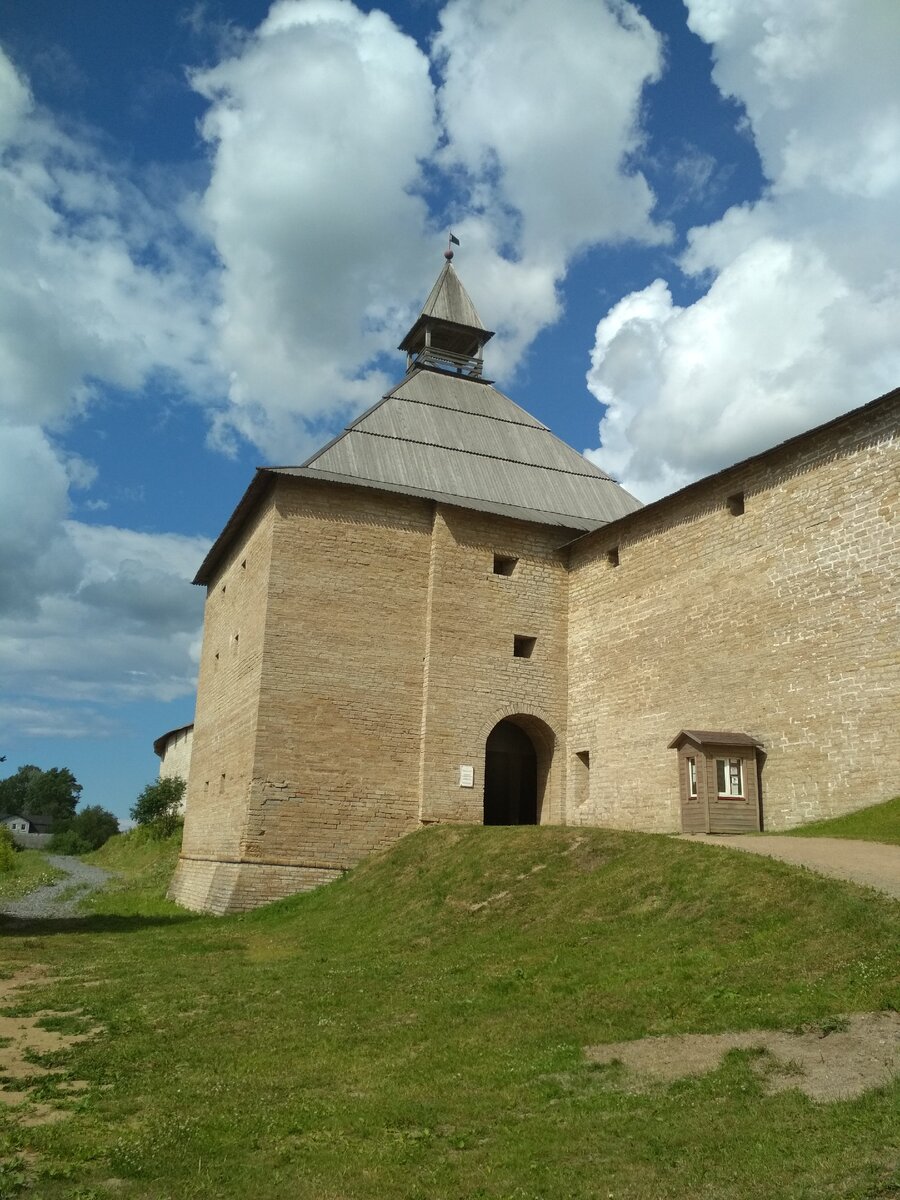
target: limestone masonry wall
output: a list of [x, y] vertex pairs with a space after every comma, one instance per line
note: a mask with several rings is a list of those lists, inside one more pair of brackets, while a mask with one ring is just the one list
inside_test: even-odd
[[257, 729], [258, 701], [262, 666], [274, 509], [271, 501], [263, 503], [242, 537], [238, 538], [207, 590], [192, 753], [188, 782], [182, 857], [169, 892], [173, 898], [192, 907], [191, 895], [199, 886], [196, 881], [201, 862], [238, 860], [244, 839]]
[[432, 504], [353, 488], [283, 478], [276, 489], [266, 644], [259, 698], [258, 736], [241, 855], [247, 862], [331, 872], [343, 869], [415, 827], [418, 821], [419, 743]]
[[[564, 745], [566, 716], [566, 567], [558, 548], [567, 536], [560, 530], [439, 505], [432, 543], [427, 663], [422, 734], [422, 820], [483, 821], [483, 776], [486, 736], [503, 717], [522, 713], [531, 718], [526, 727], [542, 757], [550, 767], [539, 815], [542, 823], [561, 819], [564, 755], [553, 753], [554, 740]], [[515, 635], [537, 638], [530, 658], [513, 656]], [[510, 575], [494, 574], [494, 554], [517, 560]], [[473, 766], [473, 787], [459, 787], [459, 766]]]
[[193, 738], [193, 731], [192, 726], [175, 732], [167, 739], [160, 762], [159, 771], [159, 778], [179, 777], [187, 781], [189, 777]]
[[680, 497], [645, 510], [579, 541], [571, 555], [569, 666], [570, 758], [579, 749], [590, 753], [590, 769], [579, 794], [574, 773], [568, 796], [569, 822], [668, 831], [680, 828], [676, 753], [665, 748], [681, 728], [738, 731], [761, 740], [767, 755], [761, 778], [764, 827], [775, 830], [843, 813], [886, 799], [898, 790], [900, 755], [897, 563], [900, 466], [897, 402], [872, 411], [858, 410], [839, 427], [703, 482]]

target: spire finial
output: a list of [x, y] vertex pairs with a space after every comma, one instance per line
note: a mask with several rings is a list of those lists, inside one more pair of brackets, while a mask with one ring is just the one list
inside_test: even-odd
[[460, 245], [459, 239], [454, 236], [452, 232], [449, 235], [448, 247], [444, 254], [445, 259], [449, 262], [451, 262], [454, 256], [452, 245]]

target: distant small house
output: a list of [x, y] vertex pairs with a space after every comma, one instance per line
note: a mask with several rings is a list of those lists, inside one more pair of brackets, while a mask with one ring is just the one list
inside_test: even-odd
[[10, 830], [16, 843], [24, 848], [40, 848], [48, 842], [53, 833], [54, 821], [52, 817], [45, 815], [11, 814], [0, 814], [0, 825], [4, 826]]

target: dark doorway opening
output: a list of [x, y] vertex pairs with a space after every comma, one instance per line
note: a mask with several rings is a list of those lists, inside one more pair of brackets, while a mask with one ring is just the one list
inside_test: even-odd
[[538, 796], [537, 757], [534, 745], [526, 732], [511, 720], [503, 720], [494, 727], [487, 740], [486, 747], [484, 781], [484, 825], [496, 825], [537, 824]]

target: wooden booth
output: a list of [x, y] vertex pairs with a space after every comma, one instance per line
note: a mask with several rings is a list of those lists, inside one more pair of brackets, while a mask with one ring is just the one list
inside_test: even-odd
[[762, 751], [762, 744], [745, 734], [735, 732], [682, 730], [668, 747], [677, 750], [682, 824], [683, 833], [735, 834], [758, 831], [762, 828], [759, 779]]

